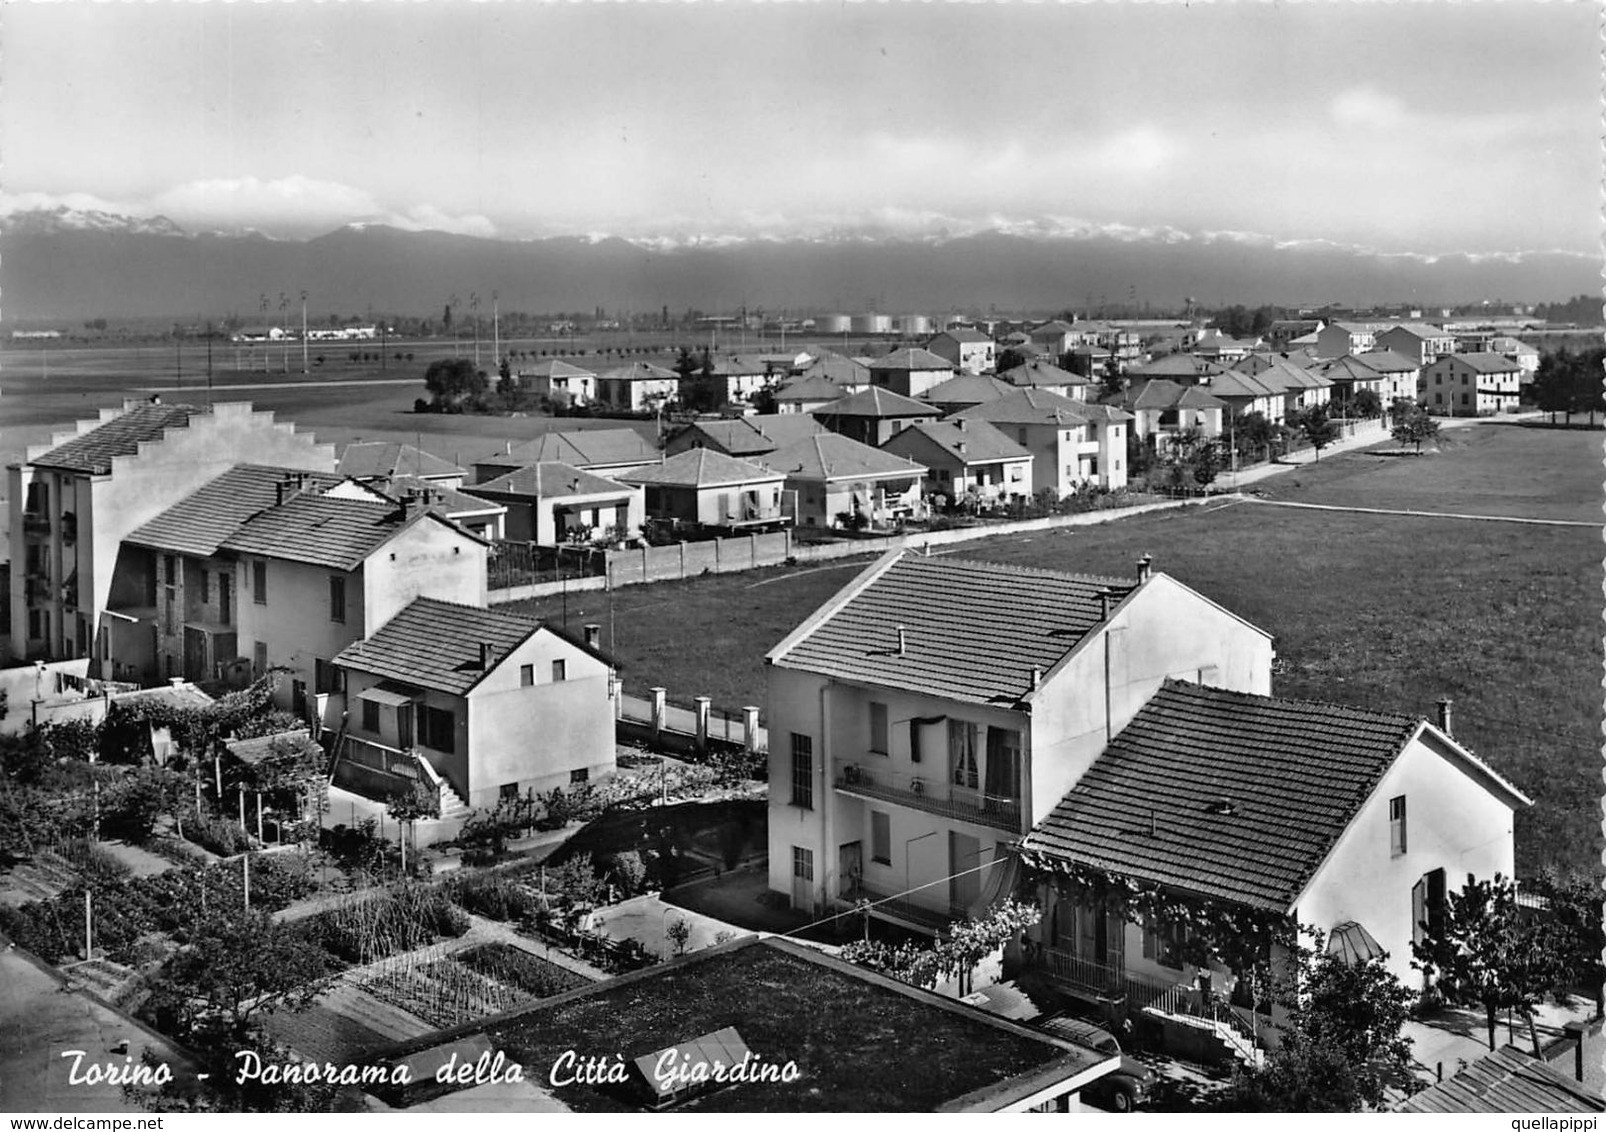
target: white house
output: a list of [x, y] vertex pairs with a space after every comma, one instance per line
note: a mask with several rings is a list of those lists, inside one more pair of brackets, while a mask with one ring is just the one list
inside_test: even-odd
[[876, 914], [929, 931], [1013, 888], [1004, 864], [1008, 846], [1049, 814], [1111, 740], [1169, 676], [1197, 679], [1262, 693], [1270, 690], [1271, 637], [1143, 562], [1135, 578], [1093, 577], [899, 552], [890, 553], [861, 573], [768, 653], [770, 887], [810, 913], [850, 904], [859, 897], [895, 898], [876, 906]]
[[1010, 500], [1023, 501], [1031, 498], [1033, 455], [987, 422], [960, 419], [952, 421], [923, 421], [904, 429], [882, 445], [883, 451], [915, 460], [929, 469], [924, 488], [928, 498], [943, 496], [952, 502], [965, 499], [988, 504]]
[[1394, 351], [1407, 358], [1415, 360], [1419, 369], [1441, 356], [1455, 352], [1456, 339], [1454, 334], [1440, 327], [1422, 323], [1413, 322], [1398, 324], [1375, 334], [1375, 348]]
[[1373, 349], [1376, 344], [1376, 328], [1370, 324], [1335, 321], [1319, 331], [1316, 336], [1315, 357], [1328, 359], [1357, 354]]
[[679, 377], [675, 371], [643, 361], [609, 370], [596, 377], [596, 397], [599, 402], [615, 408], [633, 412], [647, 412], [656, 411], [679, 396]]
[[1523, 371], [1518, 362], [1499, 353], [1469, 353], [1442, 356], [1422, 369], [1420, 380], [1420, 400], [1432, 414], [1452, 416], [1478, 416], [1517, 411]]
[[1110, 489], [1126, 486], [1126, 428], [1131, 419], [1130, 413], [1104, 405], [1074, 401], [1044, 389], [1025, 387], [998, 399], [960, 411], [952, 419], [987, 421], [1034, 454], [1033, 481], [1038, 490], [1048, 486], [1064, 496], [1086, 482]]
[[973, 329], [962, 327], [956, 327], [944, 331], [927, 342], [926, 349], [932, 353], [947, 360], [957, 371], [974, 375], [992, 371], [996, 363], [996, 344], [992, 338]]

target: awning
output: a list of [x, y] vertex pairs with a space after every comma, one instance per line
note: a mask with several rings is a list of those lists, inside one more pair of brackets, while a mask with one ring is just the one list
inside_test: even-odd
[[1348, 965], [1355, 966], [1385, 955], [1385, 950], [1359, 922], [1349, 921], [1335, 926], [1329, 936], [1327, 950], [1329, 954], [1335, 954]]
[[419, 693], [402, 685], [392, 683], [387, 681], [366, 689], [357, 694], [357, 699], [393, 707], [409, 704], [418, 699]]

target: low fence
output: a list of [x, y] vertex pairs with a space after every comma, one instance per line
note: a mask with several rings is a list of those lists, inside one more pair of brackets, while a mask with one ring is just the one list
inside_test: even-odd
[[691, 708], [670, 702], [663, 689], [654, 689], [651, 699], [620, 693], [616, 730], [619, 738], [687, 752], [703, 752], [712, 749], [768, 751], [768, 730], [758, 725], [756, 707], [733, 712], [713, 707], [706, 697], [698, 697]]

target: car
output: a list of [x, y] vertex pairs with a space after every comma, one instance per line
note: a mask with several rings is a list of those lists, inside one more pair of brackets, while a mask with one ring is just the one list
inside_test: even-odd
[[1069, 1014], [1062, 1013], [1038, 1020], [1034, 1025], [1050, 1034], [1120, 1059], [1118, 1068], [1081, 1090], [1083, 1100], [1115, 1112], [1129, 1112], [1146, 1103], [1157, 1079], [1156, 1074], [1148, 1066], [1123, 1052], [1116, 1038], [1107, 1030], [1093, 1023]]

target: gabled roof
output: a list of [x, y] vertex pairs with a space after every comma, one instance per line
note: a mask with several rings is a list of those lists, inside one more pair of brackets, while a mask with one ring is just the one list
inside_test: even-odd
[[871, 362], [869, 368], [873, 370], [953, 370], [954, 363], [921, 347], [909, 347], [894, 351]]
[[[541, 621], [496, 610], [473, 607], [426, 598], [417, 598], [364, 640], [353, 643], [335, 657], [335, 664], [418, 687], [459, 695], [469, 691], [508, 654], [542, 627]], [[490, 667], [481, 664], [481, 642], [491, 646]]]
[[1202, 384], [1213, 395], [1219, 398], [1236, 397], [1266, 397], [1279, 395], [1282, 391], [1282, 386], [1271, 384], [1260, 377], [1230, 370], [1223, 370], [1209, 376]]
[[581, 495], [630, 495], [633, 491], [628, 485], [584, 470], [562, 461], [542, 461], [528, 465], [466, 489], [470, 494], [487, 493], [525, 496], [539, 500]]
[[1270, 389], [1281, 391], [1330, 387], [1334, 382], [1322, 374], [1298, 365], [1282, 357], [1273, 357], [1265, 365], [1251, 369], [1240, 369], [1236, 372], [1246, 373]]
[[762, 358], [754, 356], [731, 355], [713, 358], [713, 371], [716, 376], [724, 377], [747, 376], [765, 376], [769, 371], [769, 367]]
[[282, 495], [289, 497], [304, 489], [317, 493], [340, 483], [340, 476], [258, 465], [237, 465], [210, 481], [126, 536], [125, 541], [163, 551], [209, 558], [243, 524], [253, 516], [278, 504]]
[[[1023, 842], [1023, 851], [1185, 891], [1279, 912], [1287, 912], [1422, 721], [1413, 717], [1334, 704], [1277, 699], [1168, 680], [1099, 756], [1079, 782]], [[1224, 800], [1233, 812], [1219, 812]]]
[[1520, 366], [1512, 359], [1504, 355], [1495, 353], [1480, 352], [1463, 354], [1445, 355], [1449, 360], [1462, 362], [1478, 373], [1507, 373], [1519, 370]]
[[814, 410], [816, 417], [896, 418], [941, 416], [941, 411], [926, 402], [908, 397], [886, 388], [875, 386], [868, 389], [846, 396]]
[[990, 421], [995, 424], [1060, 425], [1073, 427], [1087, 424], [1095, 420], [1119, 421], [1132, 419], [1128, 413], [1107, 406], [1077, 402], [1043, 388], [1026, 387], [1016, 389], [994, 401], [977, 404], [952, 415], [957, 419]]
[[844, 391], [843, 387], [823, 374], [810, 372], [781, 386], [774, 395], [774, 399], [779, 402], [833, 401], [843, 396]]
[[[1348, 381], [1371, 382], [1380, 380], [1387, 376], [1386, 371], [1371, 365], [1364, 355], [1345, 355], [1329, 362], [1322, 367], [1322, 373], [1334, 381]], [[1421, 368], [1412, 365], [1412, 369]]]
[[1396, 324], [1378, 333], [1384, 334], [1402, 331], [1421, 339], [1450, 338], [1454, 335], [1445, 329], [1428, 324], [1417, 322], [1409, 322]]
[[627, 483], [662, 486], [703, 487], [730, 486], [779, 480], [783, 474], [756, 463], [732, 457], [708, 448], [694, 448], [667, 459], [662, 463], [623, 473], [620, 478]]
[[804, 377], [822, 377], [842, 385], [869, 385], [869, 371], [866, 365], [852, 358], [833, 351], [812, 347], [805, 352], [813, 359], [801, 372]]
[[1057, 337], [1067, 334], [1080, 333], [1071, 324], [1059, 319], [1054, 319], [1034, 327], [1028, 333], [1028, 337], [1032, 339]]
[[[767, 663], [851, 682], [901, 689], [971, 703], [1012, 707], [1031, 691], [1034, 667], [1046, 672], [1102, 623], [1101, 592], [1110, 591], [1117, 602], [1135, 588], [1132, 581], [893, 552], [863, 573], [767, 655]], [[899, 653], [897, 629], [904, 627], [904, 651]]]
[[628, 365], [608, 370], [598, 375], [598, 380], [625, 381], [637, 382], [642, 381], [679, 381], [679, 375], [673, 370], [645, 361], [636, 361]]
[[965, 327], [953, 327], [936, 334], [931, 341], [935, 342], [938, 338], [946, 338], [954, 342], [962, 344], [975, 344], [990, 343], [994, 340], [988, 336], [974, 329]]
[[521, 365], [514, 371], [518, 377], [537, 377], [556, 378], [579, 377], [595, 377], [596, 373], [559, 359], [550, 359], [530, 365]]
[[397, 476], [375, 485], [385, 495], [398, 502], [405, 500], [409, 493], [449, 518], [506, 511], [506, 507], [498, 503], [477, 497], [467, 492], [443, 486], [436, 482], [412, 476]]
[[959, 464], [970, 465], [1031, 458], [1031, 453], [987, 421], [924, 421], [907, 427], [882, 444], [882, 451], [924, 460], [934, 449]]
[[1217, 362], [1187, 353], [1172, 353], [1155, 359], [1147, 364], [1129, 371], [1132, 377], [1182, 377], [1195, 380], [1203, 376], [1224, 372], [1225, 368]]
[[592, 467], [656, 462], [662, 457], [657, 448], [637, 431], [629, 428], [602, 429], [547, 432], [528, 441], [511, 446], [511, 451], [492, 453], [475, 462], [482, 464], [514, 468], [540, 462], [561, 461], [580, 467]]
[[1355, 357], [1369, 367], [1381, 373], [1399, 373], [1419, 371], [1422, 367], [1421, 362], [1389, 349], [1364, 351]]
[[1183, 407], [1205, 409], [1224, 409], [1226, 404], [1199, 386], [1186, 385], [1159, 378], [1154, 378], [1136, 382], [1112, 402], [1132, 410], [1168, 410]]
[[1424, 1113], [1545, 1113], [1606, 1111], [1606, 1098], [1548, 1065], [1509, 1044], [1496, 1051], [1485, 1054], [1447, 1078], [1395, 1105], [1394, 1111]]
[[356, 478], [388, 478], [396, 476], [443, 477], [464, 475], [464, 469], [411, 445], [385, 442], [354, 442], [346, 446], [339, 459], [337, 471], [340, 475]]
[[160, 440], [168, 428], [186, 428], [191, 417], [207, 411], [192, 405], [141, 404], [71, 439], [28, 461], [31, 465], [57, 468], [95, 475], [109, 474], [115, 457], [136, 455], [141, 443]]
[[922, 399], [933, 404], [950, 405], [972, 405], [996, 399], [1013, 391], [1015, 386], [1008, 382], [989, 375], [962, 374], [928, 389], [921, 395]]
[[835, 433], [826, 432], [802, 440], [761, 458], [763, 464], [791, 478], [816, 481], [859, 478], [889, 478], [895, 476], [923, 476], [928, 469], [923, 466], [890, 454]]
[[1012, 385], [1046, 387], [1094, 384], [1091, 378], [1076, 374], [1041, 359], [1033, 359], [1000, 373], [998, 378]]
[[[459, 532], [455, 525], [423, 509], [403, 515], [400, 505], [303, 495], [253, 516], [222, 542], [220, 549], [267, 558], [282, 559], [349, 571], [354, 570], [371, 554], [404, 529], [419, 521], [437, 521]], [[460, 531], [466, 539], [474, 537]]]
[[688, 431], [704, 438], [709, 446], [735, 456], [760, 455], [826, 430], [813, 415], [806, 413], [777, 413], [718, 420], [693, 421], [675, 436], [677, 440]]

